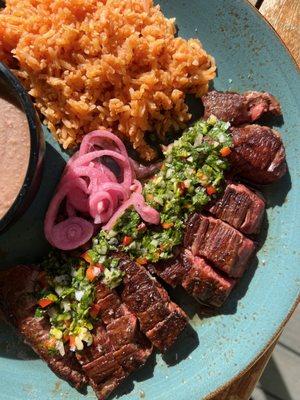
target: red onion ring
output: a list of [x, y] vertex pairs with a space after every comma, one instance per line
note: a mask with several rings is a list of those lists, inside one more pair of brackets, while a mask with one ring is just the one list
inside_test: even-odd
[[94, 232], [94, 228], [92, 224], [88, 221], [82, 218], [78, 217], [71, 217], [53, 226], [51, 237], [52, 242], [54, 247], [56, 247], [62, 250], [71, 250], [75, 248], [79, 247], [84, 244], [89, 240], [90, 240]]
[[[50, 204], [45, 218], [44, 229], [47, 240], [55, 247], [65, 250], [74, 249], [86, 243], [93, 236], [97, 224], [106, 224], [101, 228], [109, 231], [127, 208], [133, 206], [140, 215], [146, 222], [154, 224], [159, 223], [159, 213], [151, 207], [146, 204], [142, 192], [142, 185], [139, 181], [134, 179], [133, 163], [128, 156], [125, 146], [120, 139], [110, 132], [102, 130], [90, 132], [85, 136], [78, 152], [73, 155], [67, 164], [56, 192]], [[105, 156], [112, 158], [120, 167], [122, 178], [121, 183], [115, 174], [108, 166], [103, 164], [100, 159]], [[68, 218], [61, 222], [55, 224], [62, 202], [66, 198], [65, 207]], [[87, 217], [77, 216], [78, 212], [83, 213]], [[94, 225], [89, 221], [90, 217], [94, 219]]]
[[63, 250], [68, 250], [73, 249], [87, 242], [92, 237], [94, 230], [93, 225], [85, 219], [73, 216], [60, 223], [55, 224], [60, 205], [68, 193], [76, 188], [78, 188], [84, 192], [87, 192], [87, 187], [85, 181], [82, 179], [67, 182], [61, 186], [53, 198], [46, 213], [44, 227], [44, 231], [46, 238], [53, 246]]
[[135, 209], [139, 214], [142, 219], [146, 222], [150, 223], [151, 224], [159, 224], [160, 220], [160, 213], [156, 210], [145, 203], [145, 200], [142, 194], [138, 193], [133, 193], [131, 197], [132, 201], [133, 201], [133, 205]]
[[105, 130], [95, 130], [85, 135], [83, 139], [80, 147], [79, 154], [81, 156], [91, 151], [92, 145], [96, 145], [103, 148], [108, 148], [107, 144], [103, 143], [103, 139], [106, 140], [111, 140], [117, 147], [120, 153], [127, 157], [127, 152], [125, 146], [121, 140], [115, 135], [109, 131]]
[[94, 151], [90, 153], [85, 154], [77, 158], [72, 165], [75, 167], [79, 166], [83, 166], [88, 164], [92, 161], [101, 157], [105, 156], [109, 156], [115, 160], [119, 164], [121, 169], [123, 169], [123, 178], [122, 185], [129, 187], [133, 179], [133, 172], [129, 162], [128, 157], [127, 158], [123, 155], [111, 150], [97, 150], [99, 151]]
[[90, 213], [91, 215], [94, 219], [95, 224], [106, 223], [111, 217], [114, 211], [113, 202], [111, 194], [108, 192], [102, 191], [98, 191], [90, 196], [89, 203]]
[[70, 203], [68, 199], [67, 198], [66, 205], [66, 210], [68, 217], [72, 217], [76, 216], [76, 211], [72, 204]]

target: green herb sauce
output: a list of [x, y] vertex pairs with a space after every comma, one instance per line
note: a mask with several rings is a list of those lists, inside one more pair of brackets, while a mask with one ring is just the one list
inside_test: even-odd
[[[113, 230], [109, 232], [101, 231], [94, 241], [94, 245], [89, 253], [94, 262], [107, 262], [106, 254], [118, 248], [124, 251], [134, 258], [144, 262], [154, 262], [172, 257], [173, 253], [173, 248], [181, 243], [187, 218], [192, 212], [199, 210], [208, 203], [215, 194], [221, 192], [224, 179], [224, 172], [228, 167], [228, 162], [220, 153], [221, 149], [232, 146], [232, 141], [228, 132], [229, 124], [219, 121], [214, 116], [207, 121], [199, 121], [190, 128], [164, 152], [165, 161], [160, 171], [144, 185], [143, 193], [147, 203], [160, 212], [161, 223], [159, 227], [144, 224], [137, 212], [132, 209], [127, 210], [117, 222]], [[125, 237], [130, 238], [130, 244], [126, 243]]]
[[94, 299], [94, 284], [86, 278], [87, 263], [77, 258], [67, 257], [62, 254], [64, 253], [52, 252], [43, 263], [42, 267], [46, 272], [48, 281], [44, 282], [44, 287], [39, 294], [39, 298], [51, 300], [52, 304], [46, 308], [38, 307], [35, 312], [35, 316], [39, 318], [43, 317], [47, 315], [51, 326], [50, 335], [55, 339], [57, 351], [62, 348], [62, 344], [72, 336], [75, 342], [75, 347], [79, 350], [83, 348], [83, 342], [88, 344], [92, 343], [92, 337], [90, 332], [93, 328], [92, 320], [89, 311]]

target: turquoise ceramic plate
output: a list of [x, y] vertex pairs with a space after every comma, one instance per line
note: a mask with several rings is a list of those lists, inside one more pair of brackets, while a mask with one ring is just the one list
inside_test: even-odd
[[[180, 35], [187, 37], [199, 37], [208, 51], [216, 57], [219, 77], [215, 80], [215, 87], [222, 90], [231, 89], [240, 91], [251, 89], [270, 91], [281, 100], [285, 121], [278, 121], [287, 152], [289, 172], [281, 181], [264, 190], [269, 206], [261, 241], [262, 247], [256, 260], [236, 289], [220, 315], [202, 320], [197, 315], [197, 306], [180, 293], [176, 293], [176, 298], [191, 316], [191, 329], [186, 331], [174, 349], [165, 356], [157, 355], [152, 357], [145, 368], [137, 373], [117, 391], [117, 398], [130, 400], [142, 398], [153, 400], [195, 400], [203, 399], [233, 379], [250, 364], [264, 349], [287, 318], [299, 294], [300, 276], [300, 214], [299, 210], [300, 164], [300, 138], [299, 134], [300, 90], [299, 73], [291, 57], [274, 32], [250, 5], [244, 1], [224, 0], [161, 0], [161, 6], [168, 16], [177, 18]], [[7, 400], [77, 400], [85, 398], [60, 380], [29, 350], [19, 342], [12, 330], [2, 325], [0, 333], [0, 398]], [[42, 234], [42, 216], [63, 167], [65, 156], [46, 132], [48, 140], [45, 169], [42, 186], [31, 208], [18, 224], [0, 238], [1, 263], [22, 262], [37, 259], [48, 250]], [[86, 398], [94, 399], [91, 390]]]

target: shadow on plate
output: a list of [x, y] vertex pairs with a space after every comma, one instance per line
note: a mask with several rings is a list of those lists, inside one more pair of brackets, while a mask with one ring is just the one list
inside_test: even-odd
[[0, 317], [0, 357], [11, 359], [24, 360], [28, 361], [31, 360], [35, 360], [39, 358], [30, 347], [24, 343], [22, 339], [18, 336], [14, 328], [9, 325]]
[[288, 201], [288, 192], [291, 190], [292, 186], [291, 178], [289, 170], [287, 170], [287, 173], [278, 181], [270, 185], [261, 188], [261, 192], [262, 192], [267, 202], [267, 208], [272, 208], [277, 206], [281, 206], [286, 202]]
[[277, 116], [275, 116], [271, 114], [266, 114], [257, 121], [256, 123], [261, 125], [268, 126], [272, 128], [274, 127], [277, 128], [281, 127], [284, 123], [284, 119], [283, 115]]
[[197, 348], [199, 344], [199, 340], [198, 336], [196, 332], [189, 324], [184, 331], [180, 336], [176, 342], [169, 351], [162, 356], [163, 359], [168, 366], [172, 366], [177, 364], [189, 357], [190, 354]]

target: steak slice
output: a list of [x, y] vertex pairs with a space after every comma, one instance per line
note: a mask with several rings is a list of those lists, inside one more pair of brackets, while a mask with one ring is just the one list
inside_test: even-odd
[[121, 317], [110, 323], [106, 328], [111, 343], [112, 343], [114, 350], [116, 350], [127, 344], [135, 341], [136, 335], [138, 330], [137, 321], [136, 317], [133, 314], [129, 313]]
[[124, 315], [124, 307], [121, 302], [118, 296], [113, 293], [111, 293], [102, 299], [98, 300], [96, 296], [96, 306], [98, 311], [98, 315], [105, 324], [107, 324], [111, 323], [117, 319], [118, 318]]
[[195, 236], [197, 233], [200, 224], [199, 213], [195, 213], [190, 215], [186, 223], [183, 242], [184, 248], [186, 248], [190, 246], [190, 244], [194, 242]]
[[198, 229], [194, 239], [190, 244], [190, 247], [193, 255], [204, 257], [208, 262], [220, 269], [230, 276], [236, 278], [241, 277], [246, 269], [249, 260], [255, 250], [255, 246], [252, 240], [248, 239], [241, 233], [226, 223], [218, 219], [198, 214], [199, 221], [197, 221]]
[[111, 352], [100, 357], [82, 366], [83, 369], [86, 375], [89, 379], [89, 383], [94, 390], [99, 400], [102, 400], [109, 396], [120, 384], [126, 377], [126, 374], [122, 367], [118, 365], [113, 353]]
[[0, 276], [0, 307], [8, 321], [17, 329], [24, 339], [25, 342], [30, 345], [35, 352], [45, 361], [55, 374], [67, 381], [78, 389], [86, 384], [86, 379], [80, 366], [76, 359], [75, 355], [71, 351], [67, 350], [65, 356], [50, 353], [48, 349], [49, 334], [50, 328], [48, 321], [43, 318], [35, 318], [34, 315], [36, 304], [36, 300], [34, 294], [39, 275], [39, 271], [36, 267], [20, 265], [5, 271], [1, 271]]
[[287, 168], [285, 156], [285, 150], [279, 133], [266, 126], [254, 125], [248, 125], [231, 129], [234, 146], [231, 153], [228, 158], [231, 164], [240, 176], [256, 183], [263, 184], [271, 183], [281, 178], [286, 172]]
[[166, 352], [174, 343], [177, 339], [179, 335], [185, 328], [187, 324], [186, 316], [182, 309], [174, 303], [170, 302], [167, 307], [168, 307], [169, 315], [164, 319], [156, 324], [151, 330], [147, 331], [146, 335], [155, 346], [163, 352]]
[[121, 301], [116, 291], [110, 289], [102, 283], [98, 283], [96, 289], [95, 307], [99, 310], [99, 316], [105, 318], [99, 320], [94, 328], [93, 335], [94, 340], [90, 347], [85, 348], [77, 357], [81, 364], [83, 369], [99, 399], [103, 399], [110, 395], [131, 372], [145, 364], [152, 351], [152, 347], [150, 343], [140, 331], [138, 325], [137, 319]]
[[98, 398], [101, 399], [105, 398], [110, 395], [111, 392], [118, 387], [121, 382], [126, 378], [126, 374], [122, 367], [116, 362], [114, 355], [114, 350], [104, 325], [99, 321], [93, 331], [93, 342], [91, 346], [87, 347], [81, 352], [76, 354], [76, 356], [81, 365], [83, 370], [88, 378], [90, 384], [94, 390]]
[[146, 360], [152, 352], [152, 346], [149, 347], [149, 342], [145, 337], [145, 342], [143, 346], [141, 346], [142, 340], [140, 340], [138, 345], [131, 343], [125, 345], [115, 352], [114, 355], [118, 363], [126, 372], [131, 373], [145, 364]]
[[226, 187], [224, 192], [221, 197], [218, 198], [214, 204], [209, 207], [209, 212], [218, 218], [224, 221], [245, 234], [255, 234], [259, 233], [265, 209], [265, 203], [262, 197], [248, 188], [244, 185], [236, 183], [229, 183]]
[[235, 286], [236, 280], [225, 276], [225, 275], [215, 269], [206, 261], [202, 258], [194, 255], [188, 250], [183, 250], [183, 255], [174, 259], [163, 261], [149, 266], [149, 269], [152, 274], [156, 274], [168, 284], [174, 288], [181, 285], [186, 291], [190, 295], [199, 302], [208, 306], [219, 307], [223, 305], [234, 286]]
[[185, 250], [183, 257], [183, 263], [185, 264], [188, 271], [182, 282], [184, 289], [198, 301], [206, 305], [217, 307], [219, 307], [223, 305], [236, 283], [236, 280], [226, 277], [209, 265], [203, 258], [193, 255], [190, 250]]
[[174, 288], [181, 285], [183, 280], [185, 276], [188, 272], [188, 270], [181, 261], [179, 257], [160, 261], [154, 264], [151, 264], [147, 267], [151, 274], [156, 274], [165, 282], [169, 285]]
[[264, 92], [257, 92], [253, 91], [242, 94], [231, 92], [227, 92], [209, 91], [202, 99], [204, 106], [204, 118], [207, 119], [210, 115], [214, 115], [219, 119], [230, 123], [235, 126], [256, 121], [258, 119], [265, 113], [271, 113], [275, 115], [281, 115], [281, 110], [279, 102], [271, 94]]
[[103, 325], [100, 320], [94, 328], [93, 333], [93, 343], [89, 346], [84, 348], [85, 351], [77, 352], [76, 356], [81, 365], [87, 364], [91, 361], [101, 357], [102, 356], [111, 352], [112, 350], [112, 345], [107, 334], [104, 323]]
[[170, 315], [170, 311], [169, 309], [164, 302], [157, 302], [151, 306], [145, 311], [139, 313], [139, 320], [141, 329], [143, 332], [147, 332], [152, 329], [160, 322], [164, 320]]
[[122, 300], [137, 317], [140, 322], [141, 329], [156, 348], [163, 352], [167, 350], [176, 340], [187, 324], [187, 318], [185, 314], [176, 304], [171, 302], [167, 293], [157, 281], [149, 273], [145, 268], [130, 260], [125, 257], [122, 257], [118, 267], [125, 272], [125, 275], [120, 290]]

